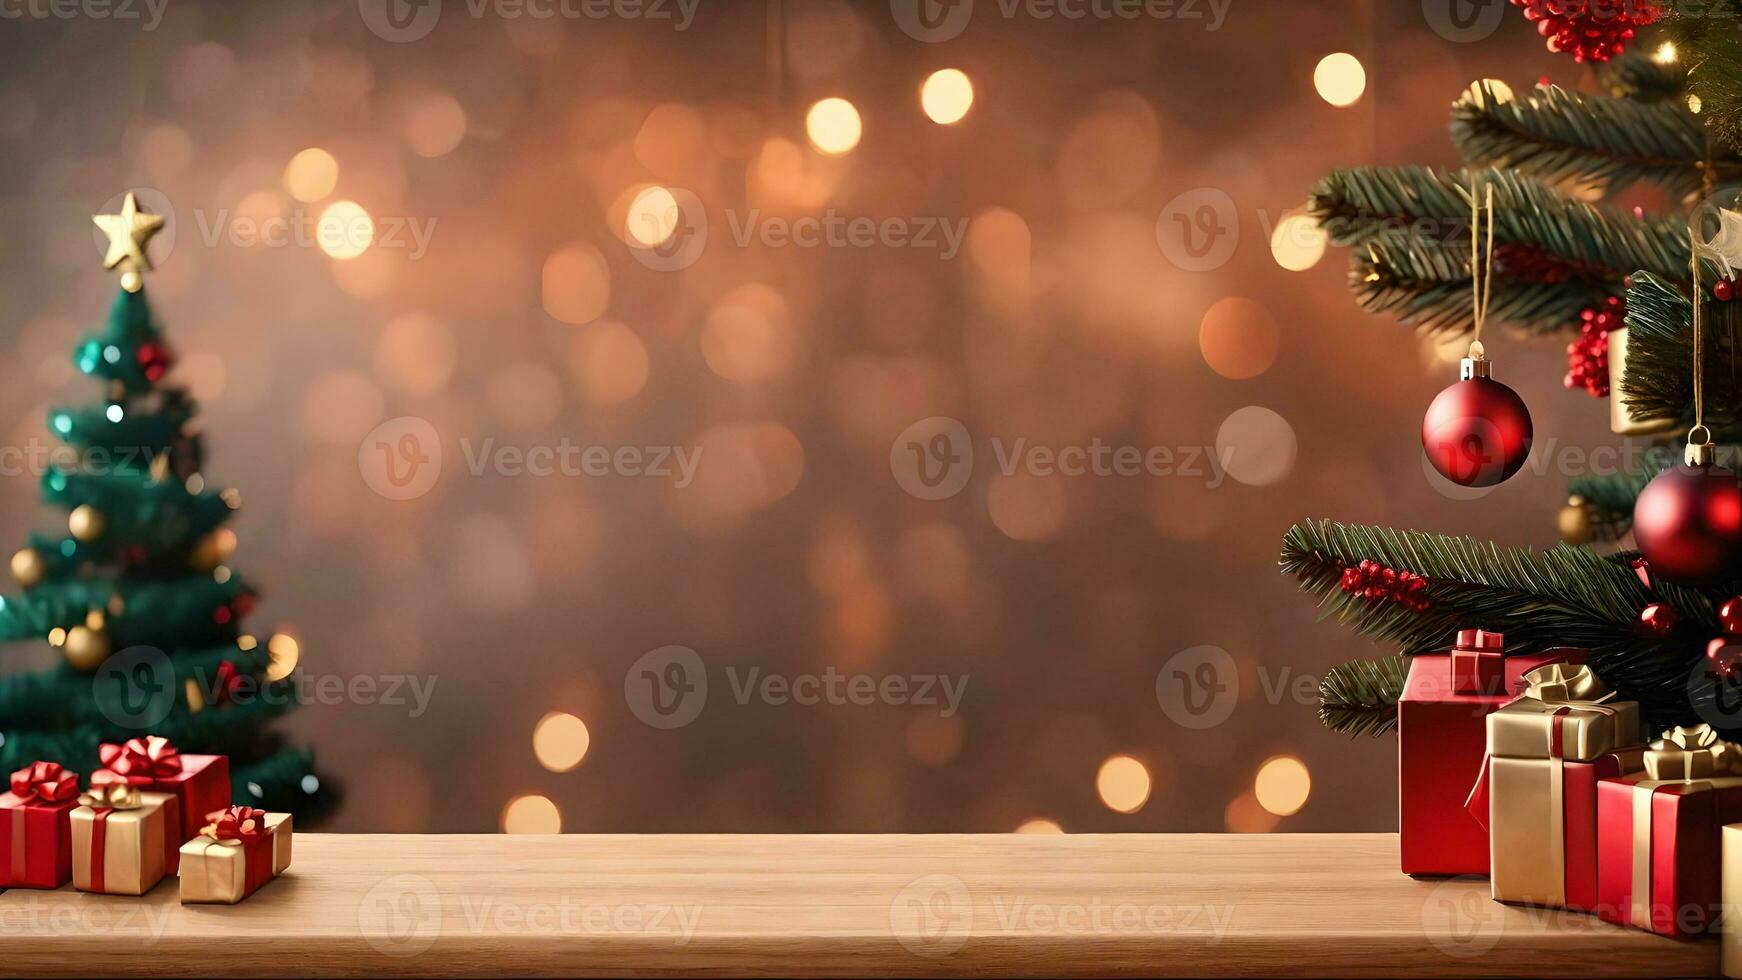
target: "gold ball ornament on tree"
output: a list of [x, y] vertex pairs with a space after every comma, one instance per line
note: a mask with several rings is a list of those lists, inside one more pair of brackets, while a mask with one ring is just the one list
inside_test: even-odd
[[226, 528], [220, 528], [205, 536], [196, 543], [190, 553], [190, 564], [197, 569], [210, 571], [225, 563], [234, 553], [237, 542], [235, 533]]
[[28, 589], [40, 583], [46, 575], [46, 563], [42, 555], [32, 547], [18, 550], [12, 557], [10, 567], [13, 575], [20, 585]]
[[96, 540], [101, 536], [106, 526], [106, 519], [101, 511], [88, 504], [78, 506], [69, 514], [68, 527], [73, 537], [82, 542], [88, 543]]
[[1568, 498], [1567, 503], [1558, 513], [1556, 523], [1561, 538], [1566, 544], [1578, 546], [1590, 543], [1595, 538], [1591, 510], [1582, 496], [1574, 495]]
[[106, 630], [101, 627], [94, 628], [87, 625], [78, 625], [67, 631], [62, 647], [63, 655], [74, 668], [82, 672], [92, 672], [106, 660], [111, 651], [111, 642]]

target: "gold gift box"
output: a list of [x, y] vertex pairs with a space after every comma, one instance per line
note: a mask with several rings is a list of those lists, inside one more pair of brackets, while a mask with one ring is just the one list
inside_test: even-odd
[[92, 856], [98, 824], [98, 811], [90, 805], [81, 805], [70, 811], [73, 861], [73, 883], [76, 890], [117, 895], [143, 895], [158, 883], [166, 874], [166, 805], [175, 798], [169, 794], [140, 792], [133, 794], [137, 804], [126, 808], [103, 807], [106, 813], [102, 821], [103, 860], [100, 868], [93, 867]]
[[1637, 702], [1617, 701], [1604, 704], [1572, 704], [1526, 698], [1511, 702], [1488, 716], [1488, 751], [1492, 756], [1533, 759], [1551, 759], [1558, 713], [1561, 761], [1589, 762], [1618, 749], [1641, 744], [1639, 707]]
[[[180, 851], [180, 900], [183, 904], [198, 903], [235, 904], [250, 895], [248, 858], [252, 848], [240, 843], [219, 841], [202, 834], [183, 844]], [[259, 845], [258, 854], [270, 861], [270, 871], [260, 874], [255, 887], [277, 876], [290, 865], [292, 845], [292, 821], [290, 813], [266, 813], [263, 819], [269, 839]]]

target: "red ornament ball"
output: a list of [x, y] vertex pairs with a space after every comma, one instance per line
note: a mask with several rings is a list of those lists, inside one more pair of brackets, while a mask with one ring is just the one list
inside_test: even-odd
[[1742, 645], [1727, 637], [1717, 637], [1709, 641], [1706, 653], [1706, 661], [1709, 672], [1719, 678], [1732, 678], [1742, 672]]
[[1633, 517], [1633, 531], [1638, 546], [1653, 571], [1673, 579], [1700, 581], [1714, 577], [1731, 565], [1742, 552], [1742, 485], [1731, 471], [1718, 466], [1681, 465], [1660, 473], [1649, 482], [1636, 499]]
[[174, 363], [174, 358], [168, 347], [158, 342], [146, 341], [139, 346], [136, 352], [136, 357], [147, 380], [153, 382], [160, 381]]
[[1660, 638], [1665, 637], [1673, 631], [1679, 620], [1679, 615], [1675, 608], [1667, 603], [1654, 602], [1644, 607], [1639, 616], [1641, 630], [1648, 635]]
[[1732, 279], [1721, 279], [1714, 283], [1711, 290], [1714, 298], [1719, 301], [1730, 301], [1734, 295], [1734, 284]]
[[1509, 387], [1484, 376], [1467, 377], [1441, 391], [1431, 403], [1422, 422], [1422, 445], [1431, 464], [1443, 477], [1466, 488], [1495, 486], [1514, 475], [1528, 457], [1534, 431], [1529, 412], [1521, 398]]
[[1720, 607], [1718, 615], [1721, 626], [1726, 634], [1734, 636], [1742, 636], [1742, 596], [1735, 596], [1725, 601]]

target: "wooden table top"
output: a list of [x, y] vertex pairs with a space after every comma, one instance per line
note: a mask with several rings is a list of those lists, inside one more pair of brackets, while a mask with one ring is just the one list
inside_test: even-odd
[[1681, 977], [1717, 974], [1716, 942], [1677, 942], [1571, 913], [1507, 907], [1491, 902], [1482, 880], [1413, 881], [1398, 872], [1394, 835], [1266, 835], [450, 836], [298, 834], [290, 871], [238, 906], [180, 905], [176, 881], [167, 880], [142, 899], [17, 889], [0, 895], [0, 962], [6, 975], [321, 975], [578, 976], [745, 975], [768, 976], [1436, 976]]

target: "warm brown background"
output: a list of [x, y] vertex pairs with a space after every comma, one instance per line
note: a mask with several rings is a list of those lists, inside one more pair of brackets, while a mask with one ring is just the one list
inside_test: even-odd
[[[178, 238], [150, 292], [207, 413], [211, 477], [244, 489], [237, 566], [267, 590], [257, 628], [281, 624], [300, 638], [307, 673], [435, 677], [429, 712], [367, 704], [309, 705], [285, 722], [350, 789], [340, 831], [493, 830], [508, 799], [533, 792], [554, 800], [569, 831], [1003, 831], [1040, 817], [1072, 830], [1383, 830], [1394, 823], [1391, 743], [1351, 743], [1319, 731], [1313, 706], [1263, 689], [1381, 649], [1325, 623], [1274, 567], [1280, 536], [1296, 518], [1326, 516], [1551, 544], [1564, 478], [1525, 475], [1477, 502], [1448, 500], [1421, 475], [1419, 413], [1456, 370], [1420, 339], [1353, 306], [1339, 249], [1305, 273], [1277, 267], [1268, 229], [1334, 166], [1456, 160], [1445, 133], [1447, 104], [1476, 77], [1589, 85], [1585, 69], [1550, 54], [1514, 10], [1485, 42], [1457, 44], [1430, 31], [1420, 3], [1234, 2], [1220, 31], [1172, 20], [1005, 20], [984, 0], [961, 38], [927, 45], [900, 33], [883, 3], [788, 3], [784, 71], [771, 74], [767, 6], [703, 1], [688, 31], [643, 20], [472, 20], [455, 0], [430, 38], [396, 46], [369, 34], [354, 3], [169, 3], [159, 27], [86, 18], [0, 21], [1, 432], [13, 446], [41, 437], [45, 405], [92, 396], [67, 363], [76, 332], [101, 321], [112, 292], [86, 218], [126, 187], [155, 188], [175, 203]], [[984, 438], [1180, 447], [1214, 444], [1223, 418], [1249, 404], [1279, 412], [1299, 441], [1298, 460], [1268, 487], [1177, 478], [997, 480], [988, 450], [966, 491], [941, 503], [907, 497], [890, 476], [889, 444], [914, 419], [951, 414]], [[669, 643], [693, 647], [716, 669], [970, 675], [960, 717], [902, 706], [735, 706], [722, 680], [698, 722], [671, 732], [644, 727], [624, 705], [623, 673], [641, 653]], [[310, 145], [329, 149], [341, 166], [335, 197], [436, 226], [427, 256], [380, 248], [343, 263], [310, 248], [205, 244], [200, 226], [242, 215], [319, 213], [285, 193], [285, 163]], [[566, 435], [582, 443], [706, 445], [703, 479], [681, 494], [657, 479], [467, 476], [458, 439], [551, 445]], [[969, 219], [970, 244], [953, 260], [916, 248], [738, 248], [724, 213], [769, 212]], [[612, 204], [642, 181], [692, 188], [708, 206], [713, 237], [699, 263], [680, 273], [646, 270], [619, 239]], [[1606, 404], [1561, 389], [1562, 350], [1499, 341], [1492, 353], [1534, 411], [1539, 440], [1607, 445]], [[427, 497], [398, 503], [371, 494], [358, 473], [357, 444], [378, 421], [426, 417], [443, 436], [449, 467]], [[1242, 664], [1242, 701], [1226, 725], [1181, 729], [1157, 706], [1155, 675], [1170, 655], [1199, 643], [1224, 647]], [[1175, 195], [1201, 186], [1223, 189], [1240, 209], [1234, 258], [1208, 273], [1178, 270], [1156, 245], [1156, 216]], [[1232, 381], [1206, 366], [1198, 325], [1212, 303], [1234, 295], [1257, 301], [1274, 319], [1280, 351], [1261, 375]], [[831, 94], [853, 100], [864, 118], [864, 140], [845, 157], [824, 161], [804, 143], [805, 107]], [[1306, 808], [1277, 821], [1245, 797], [1263, 760], [1296, 755], [1314, 777]], [[592, 748], [574, 772], [545, 772], [530, 749], [534, 723], [553, 709], [584, 719]], [[1156, 786], [1137, 814], [1116, 814], [1096, 796], [1096, 767], [1121, 751], [1143, 760]], [[978, 99], [960, 125], [932, 125], [915, 98], [925, 74], [952, 65], [969, 73]], [[1367, 65], [1368, 92], [1353, 108], [1333, 109], [1313, 92], [1314, 63], [1341, 49]], [[540, 281], [548, 256], [584, 242], [606, 260], [609, 289]], [[0, 542], [56, 518], [33, 507], [34, 477], [0, 480]], [[464, 109], [464, 139], [434, 158], [413, 151], [444, 140], [443, 97]], [[600, 323], [562, 323], [546, 302], [605, 305]], [[716, 368], [733, 351], [767, 378], [729, 381]], [[47, 646], [4, 653], [7, 670], [52, 663]], [[750, 328], [708, 323], [748, 304]], [[631, 333], [648, 357], [644, 386], [634, 373]]]

